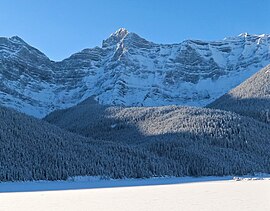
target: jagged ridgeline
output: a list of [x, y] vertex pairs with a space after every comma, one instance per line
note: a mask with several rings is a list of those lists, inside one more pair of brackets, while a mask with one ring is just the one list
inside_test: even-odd
[[102, 106], [98, 104], [92, 99], [88, 99], [75, 107], [54, 112], [45, 118], [45, 120], [67, 130], [89, 137], [92, 137], [124, 144], [135, 147], [139, 149], [153, 153], [159, 157], [163, 157], [170, 164], [168, 169], [169, 175], [177, 175], [173, 172], [178, 171], [179, 164], [183, 175], [212, 175], [243, 174], [255, 172], [269, 172], [270, 168], [270, 156], [269, 152], [270, 148], [270, 129], [269, 125], [229, 112], [225, 111], [200, 108], [169, 106], [161, 107], [133, 107], [127, 108]]
[[25, 42], [20, 38], [15, 36], [10, 38], [0, 37], [0, 105], [12, 108], [29, 115], [41, 118], [55, 110], [73, 106], [92, 96], [96, 97], [100, 104], [105, 104], [123, 106], [161, 106], [168, 105], [205, 106], [238, 85], [265, 66], [270, 63], [269, 51], [270, 41], [270, 35], [250, 35], [245, 33], [238, 36], [215, 41], [187, 40], [177, 44], [157, 44], [146, 40], [135, 33], [120, 29], [103, 41], [102, 46], [82, 50], [59, 62], [52, 61], [44, 54]]
[[[209, 105], [207, 107], [213, 108], [217, 108], [230, 111], [233, 111], [242, 115], [249, 116], [253, 118], [263, 122], [270, 123], [270, 65], [269, 65], [263, 69], [228, 93], [224, 95]], [[268, 138], [270, 139], [270, 135]]]

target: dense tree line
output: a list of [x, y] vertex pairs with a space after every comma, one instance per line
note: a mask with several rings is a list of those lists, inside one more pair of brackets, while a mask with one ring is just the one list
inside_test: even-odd
[[[256, 127], [262, 132], [254, 140], [248, 139], [246, 144], [245, 140], [219, 138], [224, 132], [212, 132], [207, 135], [200, 136], [201, 131], [197, 127], [198, 134], [173, 132], [178, 121], [173, 120], [178, 111], [185, 120], [189, 114], [203, 118], [199, 116], [208, 111], [209, 116], [213, 115], [209, 109], [166, 107], [160, 109], [152, 108], [146, 108], [146, 112], [140, 108], [133, 114], [130, 109], [125, 110], [118, 108], [118, 112], [111, 108], [107, 112], [113, 111], [123, 117], [122, 127], [107, 125], [111, 130], [129, 130], [135, 138], [144, 138], [131, 144], [132, 137], [129, 137], [129, 132], [125, 133], [128, 144], [116, 133], [113, 139], [99, 140], [74, 134], [47, 123], [6, 108], [0, 108], [0, 181], [51, 180], [67, 179], [68, 177], [82, 175], [99, 176], [113, 178], [144, 178], [156, 176], [188, 176], [243, 174], [258, 172], [270, 172], [269, 140], [265, 139], [269, 134], [269, 126], [255, 121], [246, 124], [251, 128]], [[153, 125], [145, 124], [139, 121], [146, 121], [150, 118], [167, 115], [163, 120], [174, 121], [169, 128], [168, 132], [164, 131], [158, 132], [163, 122], [156, 122], [157, 128], [152, 130]], [[138, 130], [134, 133], [135, 128], [130, 126], [136, 122], [144, 126], [149, 125], [145, 130]], [[231, 114], [230, 120], [242, 119]], [[210, 123], [204, 128], [212, 128], [214, 123]], [[105, 127], [98, 129], [106, 132]], [[108, 123], [112, 123], [113, 115]], [[225, 124], [225, 119], [219, 124]], [[218, 111], [222, 114], [229, 113]], [[254, 134], [251, 129], [250, 135]], [[124, 129], [126, 124], [128, 129]], [[214, 134], [214, 138], [209, 138]], [[190, 127], [186, 124], [185, 128]], [[182, 123], [188, 124], [188, 121]]]
[[[161, 176], [168, 175], [179, 176], [188, 175], [192, 176], [213, 175], [244, 174], [258, 172], [269, 172], [270, 168], [270, 157], [269, 153], [270, 145], [270, 129], [269, 125], [226, 111], [200, 108], [169, 106], [161, 107], [137, 107], [127, 108], [103, 106], [96, 103], [91, 99], [89, 99], [75, 107], [54, 112], [44, 119], [56, 125], [62, 128], [84, 136], [112, 142], [135, 148], [144, 153], [148, 156], [149, 153], [155, 157], [159, 163], [149, 166], [153, 176]], [[139, 175], [142, 175], [143, 169], [139, 169], [134, 166], [134, 171], [140, 171]]]

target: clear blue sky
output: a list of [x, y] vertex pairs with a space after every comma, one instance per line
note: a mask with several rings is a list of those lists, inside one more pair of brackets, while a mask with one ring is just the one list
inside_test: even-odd
[[199, 39], [208, 40], [223, 39], [224, 37], [237, 35], [243, 32], [254, 34], [270, 33], [270, 0], [71, 0], [0, 0], [0, 36], [9, 36], [17, 35], [46, 54], [50, 58], [54, 60], [60, 60], [84, 48], [91, 47], [100, 46], [102, 41], [119, 28], [123, 27], [151, 41], [158, 43], [178, 43], [186, 39]]

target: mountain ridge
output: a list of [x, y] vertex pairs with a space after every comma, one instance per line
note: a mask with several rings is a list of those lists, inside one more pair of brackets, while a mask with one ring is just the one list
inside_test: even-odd
[[[21, 36], [15, 35], [8, 37], [4, 36], [0, 36], [0, 39], [7, 39], [23, 43], [39, 51], [47, 57], [52, 62], [62, 62], [62, 61], [67, 59], [76, 54], [89, 49], [101, 48], [106, 46], [103, 46], [103, 43], [111, 37], [116, 35], [117, 33], [121, 33], [121, 31], [127, 31], [124, 33], [129, 34], [133, 34], [139, 37], [144, 40], [146, 40], [136, 33], [132, 32], [131, 32], [125, 28], [119, 28], [119, 29], [109, 35], [107, 39], [102, 40], [100, 45], [98, 45], [91, 47], [87, 47], [80, 50], [74, 53], [73, 53], [65, 58], [58, 60], [52, 59], [36, 47], [32, 46], [29, 42], [25, 41]], [[164, 46], [171, 45], [178, 45], [189, 41], [198, 42], [204, 43], [219, 42], [226, 40], [232, 40], [243, 37], [241, 38], [253, 37], [262, 38], [267, 37], [265, 38], [269, 39], [270, 35], [265, 33], [259, 34], [251, 34], [247, 32], [243, 32], [238, 35], [234, 36], [230, 36], [222, 38], [216, 40], [210, 39], [212, 40], [204, 39], [205, 40], [197, 39], [186, 39], [182, 41], [178, 42], [166, 43], [160, 43], [151, 41], [147, 41], [156, 45], [166, 45]], [[124, 35], [122, 39], [125, 37]]]
[[53, 110], [71, 107], [77, 104], [91, 96], [95, 96], [99, 103], [111, 105], [132, 106], [190, 105], [205, 106], [242, 82], [270, 62], [270, 35], [253, 35], [243, 34], [239, 36], [218, 41], [187, 40], [177, 44], [157, 44], [146, 40], [134, 33], [122, 28], [104, 40], [101, 47], [87, 48], [80, 51], [61, 61], [56, 62], [51, 60], [44, 54], [26, 43], [16, 36], [11, 38], [0, 38], [0, 104], [37, 117], [43, 117]]

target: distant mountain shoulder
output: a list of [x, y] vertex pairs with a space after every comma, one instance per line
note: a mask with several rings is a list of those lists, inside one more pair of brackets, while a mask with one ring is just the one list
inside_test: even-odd
[[231, 91], [226, 94], [207, 106], [207, 107], [212, 108], [216, 108], [231, 111], [238, 113], [242, 115], [249, 116], [253, 118], [263, 122], [270, 123], [270, 64], [264, 68]]

